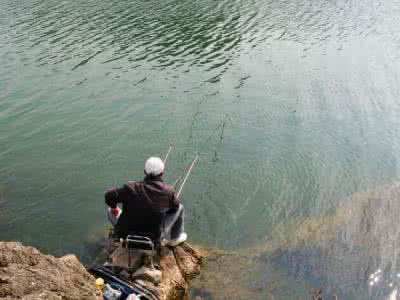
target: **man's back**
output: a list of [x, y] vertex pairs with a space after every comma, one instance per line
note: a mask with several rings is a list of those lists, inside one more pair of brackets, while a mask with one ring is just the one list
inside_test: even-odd
[[122, 203], [122, 213], [115, 228], [115, 233], [117, 237], [124, 238], [129, 234], [141, 234], [149, 236], [154, 240], [158, 240], [160, 235], [164, 214], [170, 209], [177, 208], [179, 204], [172, 187], [164, 183], [160, 177], [146, 177], [143, 181], [129, 182], [120, 188], [109, 190], [105, 195], [105, 201], [110, 207], [115, 208], [118, 203]]

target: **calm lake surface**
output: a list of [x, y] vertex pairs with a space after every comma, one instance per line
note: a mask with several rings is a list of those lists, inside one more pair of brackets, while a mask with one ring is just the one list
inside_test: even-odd
[[[20, 240], [57, 255], [72, 251], [82, 256], [86, 255], [85, 244], [102, 236], [106, 225], [103, 195], [106, 188], [142, 177], [144, 160], [151, 155], [165, 155], [171, 142], [176, 146], [168, 161], [166, 180], [172, 183], [196, 152], [200, 152], [200, 160], [186, 186], [182, 198], [187, 210], [187, 229], [191, 240], [205, 245], [227, 249], [240, 249], [265, 242], [279, 225], [292, 228], [290, 235], [296, 238], [296, 224], [328, 215], [335, 216], [342, 202], [350, 209], [355, 195], [384, 187], [391, 189], [400, 176], [400, 0], [331, 1], [317, 0], [244, 0], [238, 1], [216, 0], [115, 1], [89, 0], [2, 0], [0, 4], [0, 240]], [[373, 212], [355, 213], [353, 219], [363, 225], [331, 232], [329, 251], [306, 241], [295, 249], [279, 247], [281, 254], [275, 254], [274, 266], [293, 278], [339, 293], [346, 299], [387, 299], [396, 292], [397, 283], [391, 281], [376, 287], [368, 282], [378, 270], [390, 277], [400, 272], [400, 241], [398, 192], [385, 198], [390, 205], [379, 204], [380, 199], [368, 206]], [[346, 261], [346, 257], [355, 258], [341, 268], [320, 267], [333, 259]], [[313, 254], [305, 246], [321, 250], [318, 260], [312, 261]], [[361, 245], [359, 236], [372, 238]], [[315, 270], [325, 272], [315, 277]], [[360, 297], [359, 290], [368, 291]], [[380, 209], [379, 218], [373, 214]]]

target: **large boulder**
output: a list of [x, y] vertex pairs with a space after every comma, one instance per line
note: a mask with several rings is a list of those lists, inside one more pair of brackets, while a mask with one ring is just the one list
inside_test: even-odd
[[0, 299], [5, 300], [13, 299], [34, 300], [78, 300], [82, 299], [89, 300], [96, 300], [95, 289], [95, 278], [92, 277], [74, 255], [69, 255], [58, 258], [48, 255], [44, 255], [36, 249], [32, 247], [27, 247], [18, 242], [0, 242]]
[[203, 258], [203, 254], [186, 243], [184, 243], [174, 248], [167, 248], [165, 247], [161, 249], [160, 265], [162, 273], [162, 279], [159, 288], [161, 300], [175, 300], [184, 299], [187, 295], [190, 281], [198, 275], [200, 274], [200, 268]]

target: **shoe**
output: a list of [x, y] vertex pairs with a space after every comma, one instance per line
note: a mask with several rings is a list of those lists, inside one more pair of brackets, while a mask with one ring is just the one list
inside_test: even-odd
[[179, 237], [175, 239], [168, 240], [167, 243], [168, 246], [175, 247], [184, 242], [187, 240], [187, 235], [184, 231], [183, 233], [181, 233]]

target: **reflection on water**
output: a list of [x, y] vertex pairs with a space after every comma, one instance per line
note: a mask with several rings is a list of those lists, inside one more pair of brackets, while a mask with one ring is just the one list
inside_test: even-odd
[[[143, 162], [149, 154], [163, 155], [171, 141], [176, 147], [168, 162], [167, 181], [173, 182], [192, 155], [200, 150], [201, 157], [184, 195], [189, 235], [195, 242], [225, 249], [243, 249], [255, 244], [258, 255], [241, 256], [246, 267], [231, 273], [253, 275], [243, 280], [243, 297], [285, 295], [278, 299], [293, 299], [293, 294], [308, 296], [310, 287], [321, 287], [325, 293], [361, 299], [395, 297], [397, 284], [390, 276], [398, 273], [397, 185], [375, 188], [399, 179], [400, 139], [400, 56], [400, 4], [398, 0], [333, 1], [253, 0], [181, 0], [151, 1], [133, 0], [30, 0], [22, 1], [2, 0], [0, 6], [0, 187], [0, 223], [0, 239], [18, 239], [56, 254], [71, 251], [81, 254], [82, 242], [99, 233], [104, 226], [103, 191], [110, 186], [142, 177]], [[383, 270], [380, 281], [371, 286], [368, 277], [379, 269]], [[380, 286], [393, 283], [393, 290]]]
[[378, 270], [371, 274], [369, 278], [369, 282], [371, 293], [377, 294], [381, 294], [385, 295], [385, 299], [392, 300], [397, 300], [398, 289], [400, 288], [400, 273], [394, 274], [396, 273], [383, 273], [381, 269]]

